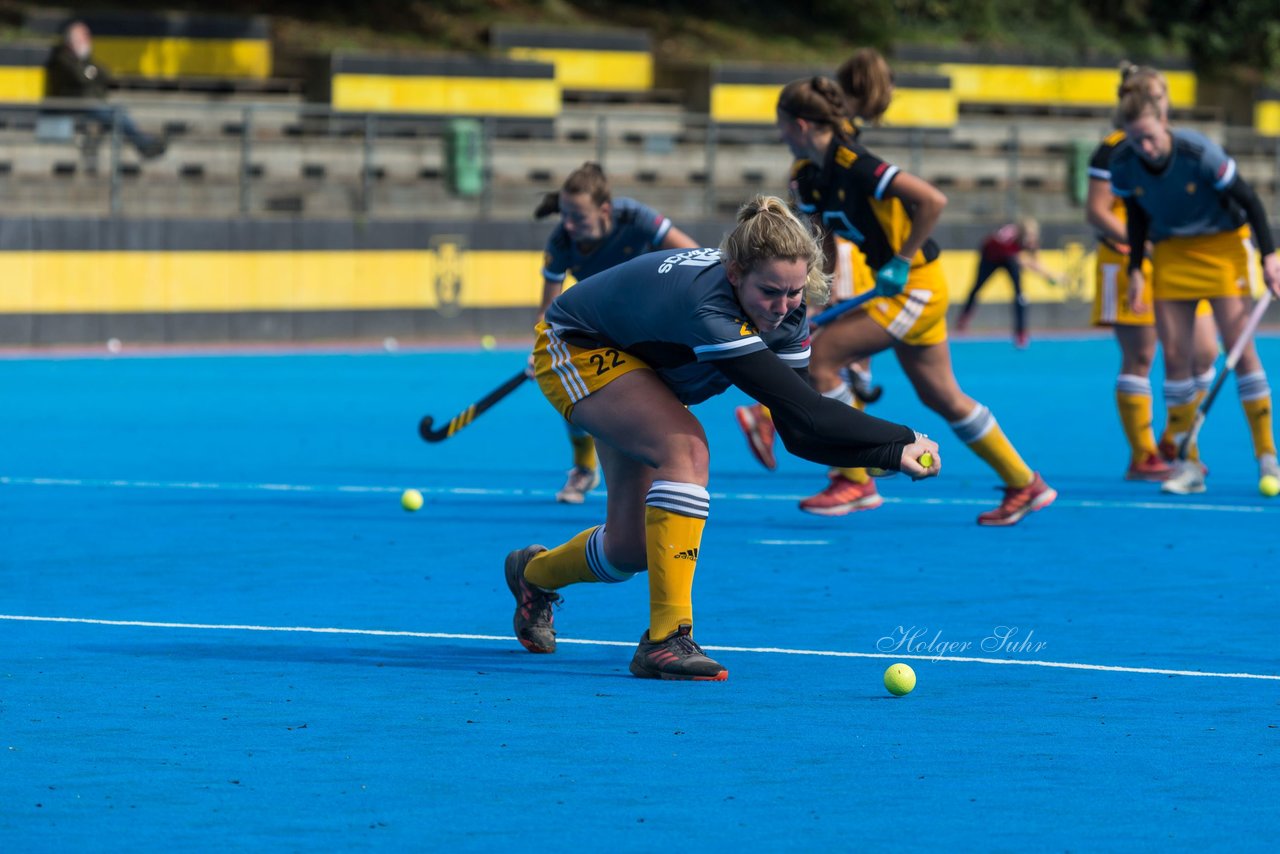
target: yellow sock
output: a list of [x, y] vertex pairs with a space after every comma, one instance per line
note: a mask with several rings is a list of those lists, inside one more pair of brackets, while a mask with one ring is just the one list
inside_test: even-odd
[[1117, 376], [1116, 389], [1116, 404], [1123, 430], [1131, 448], [1131, 456], [1134, 461], [1140, 461], [1156, 452], [1156, 443], [1153, 429], [1153, 405], [1151, 385], [1148, 378], [1135, 375], [1123, 375]]
[[1008, 439], [987, 407], [977, 404], [972, 412], [964, 418], [949, 425], [960, 439], [994, 470], [1007, 486], [1020, 488], [1029, 485], [1034, 478], [1034, 473], [1021, 457]]
[[1276, 455], [1276, 449], [1273, 430], [1271, 395], [1265, 372], [1258, 371], [1250, 374], [1237, 376], [1237, 387], [1251, 433], [1256, 456], [1261, 456], [1265, 454]]
[[598, 526], [583, 531], [564, 544], [539, 554], [529, 561], [525, 569], [525, 579], [532, 584], [546, 590], [554, 590], [575, 583], [600, 581], [592, 571], [587, 560], [587, 545], [590, 538], [597, 530]]
[[570, 439], [573, 449], [573, 463], [575, 467], [588, 470], [595, 470], [597, 466], [595, 443], [591, 434], [574, 432], [570, 432]]
[[1271, 399], [1270, 395], [1266, 397], [1242, 402], [1251, 433], [1256, 456], [1267, 454], [1275, 455], [1277, 452], [1274, 438]]
[[[1199, 403], [1194, 399], [1190, 402], [1167, 405], [1166, 425], [1163, 439], [1173, 444], [1175, 448], [1179, 446], [1183, 438], [1190, 429]], [[1199, 460], [1198, 445], [1192, 445], [1188, 450], [1188, 460]]]
[[705, 488], [695, 484], [664, 481], [655, 481], [646, 498], [645, 526], [650, 598], [649, 639], [659, 641], [671, 635], [682, 624], [693, 626], [692, 587], [701, 539], [709, 506], [709, 496]]
[[1116, 400], [1122, 426], [1131, 449], [1132, 457], [1135, 461], [1143, 459], [1156, 451], [1156, 447], [1152, 422], [1153, 405], [1151, 396], [1128, 395], [1117, 393]]

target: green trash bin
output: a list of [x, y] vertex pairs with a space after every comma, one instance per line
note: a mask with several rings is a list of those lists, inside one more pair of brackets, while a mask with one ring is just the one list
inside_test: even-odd
[[1083, 205], [1087, 199], [1089, 179], [1089, 162], [1093, 152], [1098, 144], [1096, 140], [1073, 140], [1068, 154], [1069, 158], [1068, 167], [1068, 190], [1070, 201], [1077, 206]]
[[483, 130], [481, 121], [474, 119], [453, 119], [448, 122], [446, 132], [446, 170], [449, 189], [456, 195], [464, 197], [474, 197], [482, 194], [484, 182]]

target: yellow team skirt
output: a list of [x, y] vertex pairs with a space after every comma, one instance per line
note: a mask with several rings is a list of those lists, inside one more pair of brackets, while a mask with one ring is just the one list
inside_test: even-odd
[[1142, 265], [1145, 281], [1142, 300], [1147, 307], [1143, 313], [1134, 313], [1130, 308], [1128, 296], [1129, 281], [1128, 268], [1128, 256], [1101, 242], [1096, 249], [1096, 283], [1092, 314], [1092, 325], [1097, 326], [1154, 326], [1154, 316], [1152, 308], [1152, 264], [1150, 258], [1145, 258]]
[[645, 362], [617, 348], [580, 348], [567, 343], [558, 337], [546, 322], [539, 322], [535, 328], [536, 338], [533, 354], [534, 377], [544, 395], [566, 420], [570, 419], [575, 403], [604, 388], [609, 383], [631, 371], [651, 368]]
[[883, 297], [872, 300], [866, 309], [868, 316], [895, 338], [903, 343], [918, 346], [928, 346], [947, 340], [946, 316], [948, 301], [947, 283], [940, 262], [934, 261], [911, 269], [904, 292], [894, 297]]
[[1153, 295], [1156, 300], [1181, 301], [1227, 297], [1249, 297], [1253, 291], [1253, 251], [1249, 243], [1249, 231], [1246, 225], [1239, 229], [1215, 234], [1167, 238], [1155, 244], [1154, 258]]

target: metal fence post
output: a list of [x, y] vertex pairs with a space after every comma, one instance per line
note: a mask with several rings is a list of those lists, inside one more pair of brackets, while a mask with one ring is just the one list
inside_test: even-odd
[[122, 133], [120, 112], [121, 108], [113, 106], [112, 113], [109, 195], [109, 213], [113, 216], [118, 216], [122, 211], [121, 162], [121, 147]]
[[1008, 170], [1005, 212], [1006, 219], [1013, 221], [1018, 217], [1018, 198], [1019, 150], [1020, 142], [1018, 125], [1011, 125], [1009, 130], [1008, 149]]
[[481, 123], [481, 148], [483, 153], [482, 166], [482, 188], [479, 214], [481, 219], [488, 219], [491, 214], [493, 202], [493, 179], [492, 158], [494, 127], [493, 116], [484, 116]]
[[252, 148], [253, 110], [252, 105], [245, 105], [242, 114], [243, 118], [240, 157], [239, 192], [239, 209], [241, 215], [248, 215], [251, 209], [251, 187], [250, 164]]
[[1273, 193], [1273, 204], [1271, 210], [1271, 216], [1275, 217], [1280, 210], [1280, 135], [1275, 140], [1275, 146], [1272, 183]]
[[372, 112], [365, 115], [361, 180], [360, 212], [366, 214], [371, 213], [372, 186], [374, 149], [374, 137], [376, 130], [376, 118]]
[[704, 216], [710, 218], [715, 216], [716, 198], [716, 189], [715, 170], [717, 151], [717, 126], [714, 120], [708, 115], [706, 126], [704, 168], [706, 178], [704, 186]]

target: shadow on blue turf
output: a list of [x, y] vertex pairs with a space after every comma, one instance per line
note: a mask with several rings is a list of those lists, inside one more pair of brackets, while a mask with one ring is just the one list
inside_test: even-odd
[[[251, 645], [219, 643], [152, 644], [92, 644], [78, 646], [82, 651], [132, 657], [151, 657], [195, 661], [216, 660], [372, 667], [387, 667], [477, 673], [554, 673], [557, 677], [569, 675], [595, 679], [624, 676], [632, 680], [630, 674], [601, 670], [563, 669], [559, 665], [582, 665], [582, 661], [567, 655], [535, 656], [522, 650], [473, 647], [456, 644], [440, 644], [433, 641], [432, 645], [368, 648], [336, 647], [294, 644], [257, 644]], [[613, 661], [605, 667], [617, 667], [617, 661]]]

